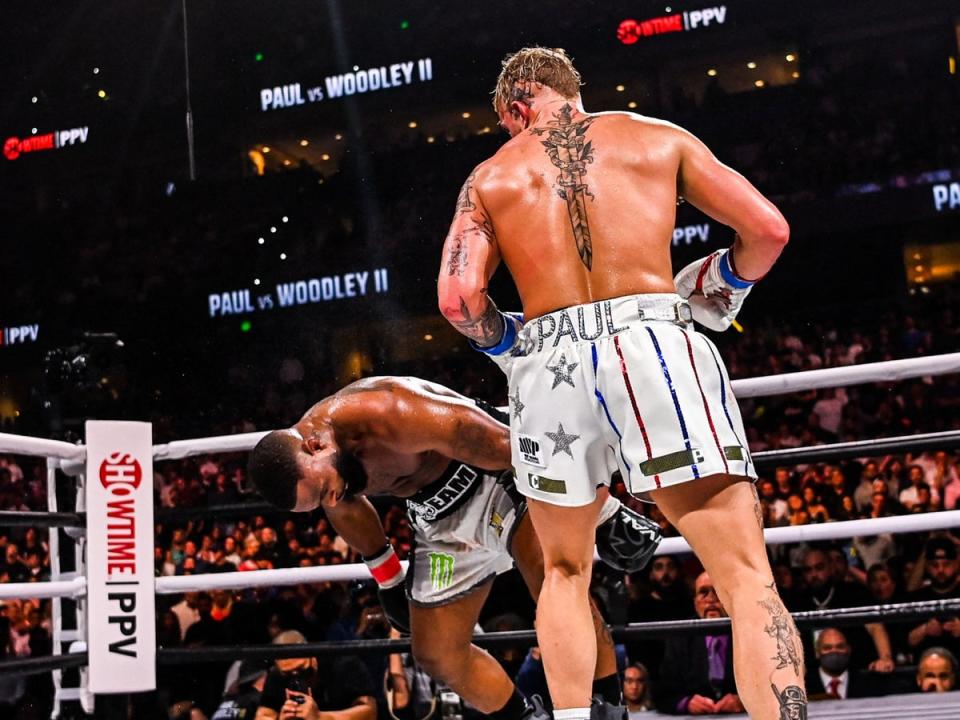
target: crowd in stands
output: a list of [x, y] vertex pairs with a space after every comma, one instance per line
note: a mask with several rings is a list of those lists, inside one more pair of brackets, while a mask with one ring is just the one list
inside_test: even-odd
[[[160, 463], [155, 469], [155, 497], [158, 508], [210, 507], [210, 517], [157, 524], [156, 575], [174, 575], [348, 563], [360, 560], [319, 511], [302, 515], [264, 514], [217, 520], [216, 508], [256, 500], [246, 477], [243, 453]], [[960, 539], [948, 532], [895, 536], [887, 533], [817, 546], [770, 546], [778, 588], [792, 611], [835, 608], [918, 599], [960, 598], [957, 550]], [[757, 485], [765, 525], [771, 527], [956, 509], [960, 500], [960, 455], [950, 446], [917, 454], [899, 454], [764, 470]], [[158, 645], [168, 647], [287, 642], [292, 630], [307, 641], [386, 637], [390, 629], [369, 585], [322, 584], [159, 597]], [[743, 400], [742, 404], [753, 452], [867, 438], [959, 428], [957, 379], [942, 377]], [[950, 613], [907, 624], [887, 623], [803, 633], [811, 693], [847, 697], [909, 688], [920, 660], [949, 662], [960, 650], [960, 618]], [[929, 354], [948, 348], [956, 340], [949, 310], [921, 320], [886, 318], [880, 330], [781, 327], [729, 340], [723, 350], [734, 378]], [[626, 695], [667, 713], [732, 712], [740, 708], [732, 681], [729, 640], [718, 638], [628, 642], [622, 650]], [[598, 570], [594, 594], [612, 622], [634, 622], [724, 615], [711, 583], [691, 556], [656, 558], [646, 571], [624, 579]], [[209, 664], [163, 669], [157, 702], [188, 717], [213, 717], [223, 691], [228, 665]], [[0, 614], [0, 654], [6, 657], [38, 656], [51, 652], [51, 613], [49, 601], [5, 601]], [[27, 582], [49, 578], [49, 554], [43, 530], [0, 530], [0, 582]], [[0, 456], [0, 509], [43, 509], [46, 505], [46, 473], [37, 460]], [[466, 370], [425, 361], [406, 370], [496, 402], [503, 400], [503, 386], [485, 364], [475, 363]], [[531, 628], [534, 610], [521, 584], [502, 577], [481, 619], [487, 629]], [[28, 717], [49, 698], [49, 681], [39, 676], [28, 681], [0, 683], [0, 702]], [[498, 657], [527, 691], [544, 690], [538, 652], [523, 647], [498, 651]], [[414, 535], [401, 502], [386, 498], [376, 500], [387, 534], [402, 558], [408, 555]], [[360, 664], [383, 718], [385, 704], [380, 682], [389, 661], [366, 657]], [[676, 534], [656, 508], [628, 497], [618, 484], [617, 493], [660, 524], [666, 536]], [[298, 408], [283, 408], [286, 423], [316, 398], [305, 398]], [[877, 677], [894, 670], [895, 681]]]

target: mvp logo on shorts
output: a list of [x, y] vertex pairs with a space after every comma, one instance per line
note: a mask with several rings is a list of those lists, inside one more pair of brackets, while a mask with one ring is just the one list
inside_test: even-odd
[[541, 457], [541, 447], [538, 440], [528, 435], [518, 435], [518, 446], [522, 460], [526, 463], [542, 467], [545, 467]]

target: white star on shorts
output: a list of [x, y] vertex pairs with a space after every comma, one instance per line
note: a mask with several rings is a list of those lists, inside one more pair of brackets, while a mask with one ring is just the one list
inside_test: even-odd
[[573, 460], [573, 455], [570, 447], [572, 443], [581, 437], [575, 434], [566, 434], [560, 422], [556, 433], [546, 432], [545, 434], [555, 445], [551, 456], [554, 456], [560, 452], [564, 452]]
[[550, 390], [556, 389], [561, 382], [567, 383], [574, 388], [576, 387], [572, 378], [572, 371], [578, 367], [579, 363], [574, 363], [568, 364], [564, 354], [562, 354], [557, 364], [553, 366], [546, 366], [548, 370], [554, 374], [553, 382]]
[[521, 402], [519, 391], [519, 388], [517, 388], [514, 395], [509, 397], [513, 404], [514, 416], [515, 419], [522, 419], [521, 416], [522, 411], [525, 407], [525, 404]]

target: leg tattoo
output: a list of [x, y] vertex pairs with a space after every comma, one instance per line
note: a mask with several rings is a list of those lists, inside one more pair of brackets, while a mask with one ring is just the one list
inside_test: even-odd
[[770, 614], [771, 623], [764, 627], [764, 631], [777, 642], [777, 655], [770, 659], [778, 661], [777, 670], [791, 666], [799, 679], [803, 677], [803, 656], [797, 649], [799, 643], [797, 633], [791, 617], [786, 611], [779, 599], [775, 595], [772, 599], [757, 601]]
[[779, 720], [807, 720], [807, 700], [805, 692], [801, 687], [794, 685], [786, 686], [782, 692], [778, 690], [776, 686], [771, 684], [772, 690], [779, 704], [780, 716]]

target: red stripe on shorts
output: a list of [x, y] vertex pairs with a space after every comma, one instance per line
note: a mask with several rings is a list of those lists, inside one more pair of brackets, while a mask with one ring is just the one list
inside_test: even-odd
[[[643, 437], [648, 460], [652, 458], [652, 450], [647, 433], [638, 408], [619, 341], [619, 335], [614, 335], [614, 342], [626, 388], [635, 416], [637, 422]], [[658, 473], [654, 478], [657, 488], [662, 487]]]
[[726, 474], [729, 474], [729, 466], [724, 452], [719, 440], [715, 427], [699, 377], [694, 358], [691, 341], [687, 332], [681, 329], [683, 335], [688, 349], [688, 354], [693, 372], [700, 392], [709, 425], [719, 453], [724, 465]]

